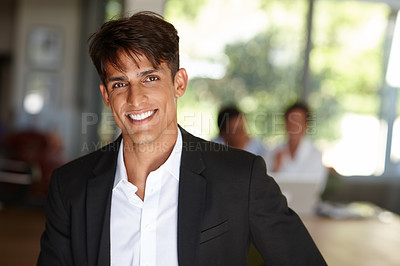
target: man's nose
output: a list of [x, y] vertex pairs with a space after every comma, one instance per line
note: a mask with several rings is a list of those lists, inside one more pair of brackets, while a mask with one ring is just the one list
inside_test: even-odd
[[140, 86], [132, 86], [129, 91], [127, 101], [134, 106], [139, 106], [147, 100], [147, 96], [145, 90]]

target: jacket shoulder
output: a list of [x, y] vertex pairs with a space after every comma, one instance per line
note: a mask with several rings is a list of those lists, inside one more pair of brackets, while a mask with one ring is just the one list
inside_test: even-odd
[[244, 150], [231, 147], [224, 144], [214, 142], [210, 141], [194, 136], [189, 133], [185, 132], [183, 136], [184, 136], [183, 149], [186, 152], [200, 152], [204, 161], [206, 165], [213, 165], [213, 168], [218, 167], [217, 166], [234, 168], [238, 167], [242, 167], [245, 165], [251, 165], [258, 156]]

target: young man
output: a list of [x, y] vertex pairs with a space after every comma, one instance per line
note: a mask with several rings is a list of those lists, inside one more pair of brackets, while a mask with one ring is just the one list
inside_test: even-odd
[[177, 125], [176, 109], [177, 99], [185, 93], [188, 78], [185, 69], [179, 67], [179, 39], [173, 26], [154, 13], [142, 12], [127, 18], [107, 22], [91, 37], [90, 54], [102, 80], [100, 88], [105, 104], [112, 110], [115, 121], [122, 131], [122, 135], [113, 143], [95, 152], [74, 161], [54, 171], [51, 182], [46, 214], [46, 228], [41, 240], [41, 251], [37, 265], [189, 265], [245, 265], [250, 240], [254, 243], [268, 264], [275, 265], [325, 265], [323, 258], [297, 215], [287, 207], [286, 201], [273, 179], [267, 175], [263, 159], [249, 153], [206, 141], [192, 136]]

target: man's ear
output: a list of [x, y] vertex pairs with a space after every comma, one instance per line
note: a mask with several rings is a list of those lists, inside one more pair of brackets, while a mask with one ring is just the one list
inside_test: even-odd
[[180, 68], [175, 75], [174, 81], [175, 97], [178, 98], [184, 95], [185, 92], [187, 87], [188, 80], [188, 76], [186, 71], [184, 68]]
[[99, 87], [103, 98], [103, 100], [107, 107], [110, 108], [110, 104], [108, 91], [106, 87], [103, 83], [100, 83]]

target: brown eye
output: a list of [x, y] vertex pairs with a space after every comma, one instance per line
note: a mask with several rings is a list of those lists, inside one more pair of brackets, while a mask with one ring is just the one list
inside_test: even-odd
[[148, 82], [156, 81], [160, 79], [159, 78], [155, 76], [151, 76], [147, 77], [145, 81]]
[[121, 82], [113, 84], [112, 88], [118, 88], [126, 86], [126, 84], [124, 83], [119, 83]]

